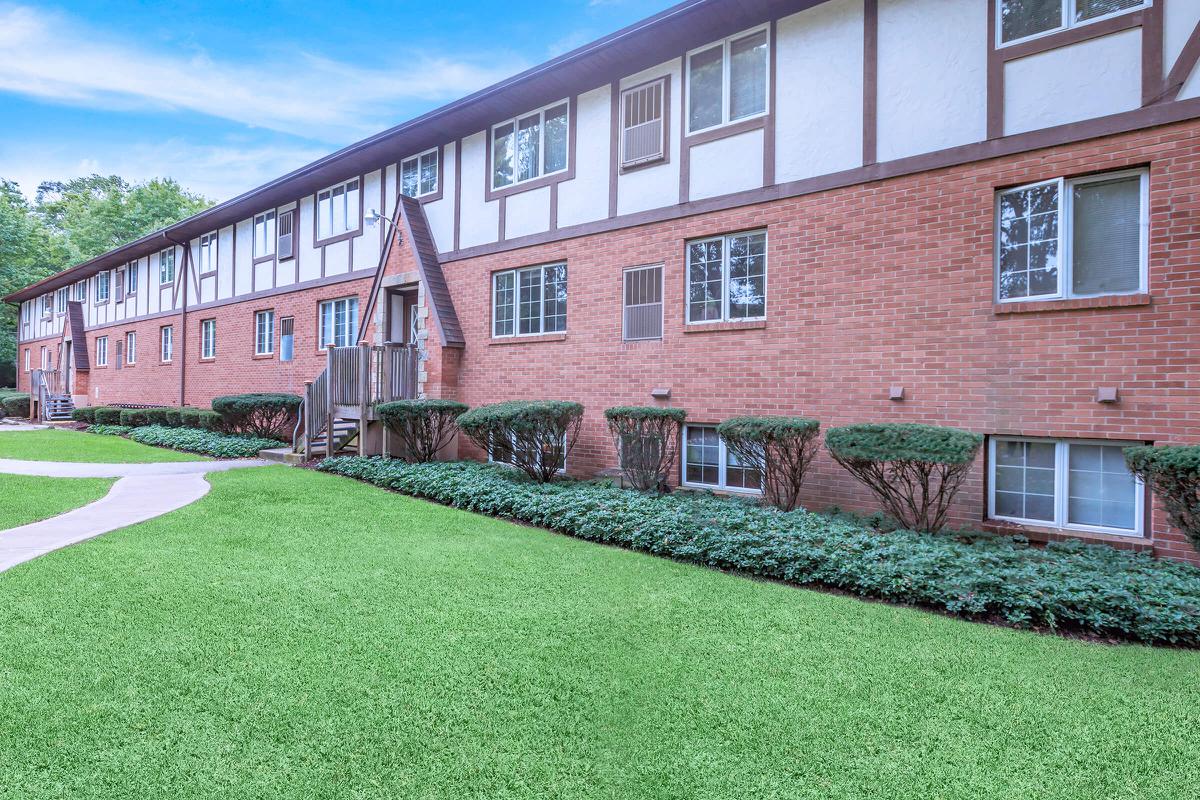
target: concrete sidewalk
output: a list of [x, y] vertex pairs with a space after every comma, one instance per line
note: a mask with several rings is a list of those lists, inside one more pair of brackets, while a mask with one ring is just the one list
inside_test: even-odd
[[204, 476], [210, 472], [264, 466], [270, 463], [258, 460], [166, 463], [160, 464], [94, 464], [0, 460], [0, 473], [52, 477], [84, 478], [89, 477], [119, 477], [106, 497], [91, 504], [51, 519], [0, 532], [0, 572], [42, 555], [103, 534], [160, 516], [188, 505], [205, 496], [211, 487]]

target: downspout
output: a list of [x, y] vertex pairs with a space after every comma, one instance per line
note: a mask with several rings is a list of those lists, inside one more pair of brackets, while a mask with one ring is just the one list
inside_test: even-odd
[[[187, 346], [188, 336], [186, 324], [191, 267], [190, 245], [171, 238], [165, 231], [162, 238], [183, 249], [183, 299], [180, 328], [181, 337], [179, 404], [182, 409], [186, 404], [186, 386]], [[174, 338], [171, 345], [175, 346]]]

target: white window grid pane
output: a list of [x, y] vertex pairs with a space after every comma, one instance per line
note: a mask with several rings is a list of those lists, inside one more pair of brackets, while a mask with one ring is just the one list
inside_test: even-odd
[[401, 192], [404, 196], [413, 197], [418, 197], [420, 185], [419, 170], [419, 160], [415, 157], [404, 161], [401, 166]]
[[770, 88], [769, 61], [772, 44], [768, 28], [741, 32], [718, 43], [707, 45], [688, 54], [686, 74], [687, 90], [687, 132], [692, 133], [767, 114]]
[[552, 105], [491, 126], [492, 188], [497, 190], [567, 170], [569, 166], [569, 134], [571, 122], [569, 101], [561, 101]]
[[730, 237], [726, 250], [728, 257], [728, 316], [732, 319], [749, 319], [765, 317], [766, 303], [766, 236], [762, 233]]
[[567, 312], [567, 268], [565, 264], [546, 266], [543, 273], [543, 322], [542, 333], [564, 332], [566, 328]]
[[511, 272], [496, 273], [494, 277], [494, 307], [493, 336], [509, 336], [515, 333], [516, 294], [515, 289], [515, 273]]
[[543, 311], [542, 296], [542, 283], [543, 273], [541, 268], [519, 270], [517, 277], [518, 313], [518, 334], [538, 334], [542, 332], [542, 315]]
[[725, 243], [722, 238], [689, 243], [688, 248], [688, 322], [719, 321], [722, 317], [724, 289], [723, 270]]

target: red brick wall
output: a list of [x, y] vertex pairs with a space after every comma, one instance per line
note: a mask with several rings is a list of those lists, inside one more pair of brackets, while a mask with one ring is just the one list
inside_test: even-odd
[[[458, 398], [472, 405], [518, 398], [572, 399], [585, 403], [588, 416], [570, 470], [583, 476], [615, 465], [616, 455], [603, 423], [602, 409], [619, 404], [652, 404], [651, 389], [664, 386], [695, 423], [713, 423], [743, 413], [817, 416], [825, 427], [866, 421], [907, 421], [958, 426], [986, 434], [1150, 440], [1160, 443], [1200, 443], [1200, 145], [1200, 124], [1188, 123], [1071, 146], [462, 261], [444, 265], [468, 344], [458, 371]], [[1037, 306], [1037, 313], [1003, 315], [993, 308], [993, 218], [995, 189], [1054, 177], [1145, 165], [1151, 167], [1150, 301], [1138, 306], [1071, 309]], [[769, 230], [768, 322], [725, 330], [684, 329], [684, 244], [688, 239], [759, 228]], [[563, 340], [503, 344], [489, 339], [491, 271], [564, 260], [569, 264], [568, 334]], [[621, 342], [621, 270], [655, 262], [665, 264], [665, 332], [662, 342]], [[876, 508], [874, 501], [822, 452], [803, 499], [812, 507]], [[955, 524], [979, 526], [986, 512], [983, 457], [955, 507]], [[1160, 554], [1195, 558], [1190, 546], [1154, 512], [1154, 547]], [[1121, 403], [1109, 407], [1093, 401], [1100, 385], [1121, 387]], [[888, 401], [892, 384], [906, 387], [905, 402]]]

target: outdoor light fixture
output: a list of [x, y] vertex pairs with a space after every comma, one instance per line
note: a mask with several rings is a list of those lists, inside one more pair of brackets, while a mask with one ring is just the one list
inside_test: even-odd
[[[376, 209], [372, 208], [367, 214], [364, 220], [369, 227], [374, 227], [381, 222], [384, 222], [395, 226], [391, 219], [383, 215]], [[402, 243], [402, 236], [398, 231], [396, 236], [397, 244]]]

